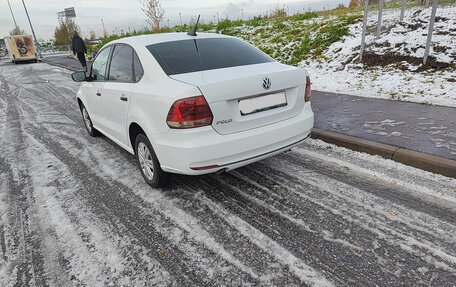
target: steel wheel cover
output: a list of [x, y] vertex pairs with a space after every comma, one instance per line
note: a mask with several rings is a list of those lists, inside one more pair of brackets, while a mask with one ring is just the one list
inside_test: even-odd
[[149, 180], [153, 180], [154, 170], [152, 156], [146, 144], [142, 142], [141, 141], [138, 145], [138, 152], [137, 150], [140, 167], [145, 177]]

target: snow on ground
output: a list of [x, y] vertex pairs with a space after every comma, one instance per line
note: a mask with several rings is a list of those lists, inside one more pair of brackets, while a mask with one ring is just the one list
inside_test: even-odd
[[[400, 10], [385, 10], [383, 16], [383, 29], [380, 39], [375, 39], [377, 16], [377, 11], [370, 12], [368, 20], [369, 33], [366, 38], [367, 47], [364, 60], [368, 62], [377, 61], [384, 62], [382, 66], [367, 66], [357, 63], [361, 41], [362, 21], [350, 25], [350, 35], [344, 37], [342, 41], [334, 43], [324, 54], [328, 61], [322, 60], [303, 61], [300, 65], [308, 69], [312, 77], [313, 89], [368, 97], [390, 99], [456, 107], [456, 91], [455, 87], [456, 75], [454, 68], [456, 61], [456, 5], [438, 8], [432, 43], [432, 48], [430, 53], [431, 61], [436, 61], [440, 65], [453, 65], [453, 69], [422, 69], [421, 60], [423, 58], [431, 9], [413, 8], [406, 11], [404, 21], [399, 21]], [[383, 60], [374, 55], [384, 55]], [[394, 59], [396, 63], [385, 62]]]

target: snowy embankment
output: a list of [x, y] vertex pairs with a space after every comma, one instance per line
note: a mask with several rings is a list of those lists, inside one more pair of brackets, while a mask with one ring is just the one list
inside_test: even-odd
[[428, 67], [423, 67], [422, 63], [428, 31], [431, 9], [415, 8], [406, 11], [404, 21], [399, 22], [400, 10], [385, 10], [383, 16], [383, 27], [381, 37], [376, 39], [375, 35], [377, 19], [377, 11], [370, 12], [368, 20], [368, 34], [366, 38], [366, 50], [364, 58], [364, 64], [359, 63], [359, 53], [361, 41], [362, 21], [349, 25], [350, 35], [333, 44], [323, 54], [327, 59], [301, 61], [300, 65], [307, 68], [312, 76], [313, 89], [369, 97], [390, 99], [413, 102], [456, 107], [456, 6], [438, 7]]

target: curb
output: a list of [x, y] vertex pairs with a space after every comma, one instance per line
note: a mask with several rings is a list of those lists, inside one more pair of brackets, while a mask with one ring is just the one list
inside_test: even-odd
[[47, 60], [43, 58], [41, 61], [44, 63], [54, 66], [56, 66], [62, 68], [67, 69], [74, 72], [80, 71], [82, 70], [78, 69], [68, 66], [60, 64], [50, 61]]
[[431, 172], [454, 178], [456, 178], [456, 160], [452, 160], [406, 149], [359, 138], [323, 130], [314, 127], [310, 136], [315, 139], [319, 139], [323, 141], [350, 149], [356, 151], [367, 153], [373, 155], [378, 155], [384, 158], [388, 159], [407, 165]]

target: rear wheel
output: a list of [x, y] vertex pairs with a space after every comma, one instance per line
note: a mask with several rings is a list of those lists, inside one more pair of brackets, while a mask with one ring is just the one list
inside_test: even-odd
[[90, 117], [87, 110], [83, 104], [81, 103], [80, 107], [82, 116], [84, 121], [85, 126], [87, 131], [90, 136], [95, 137], [99, 135], [99, 131], [94, 128]]
[[136, 138], [135, 143], [135, 151], [139, 168], [143, 177], [148, 184], [153, 187], [162, 187], [169, 183], [171, 178], [171, 174], [165, 172], [161, 169], [160, 164], [156, 155], [147, 137], [143, 134], [139, 134]]

